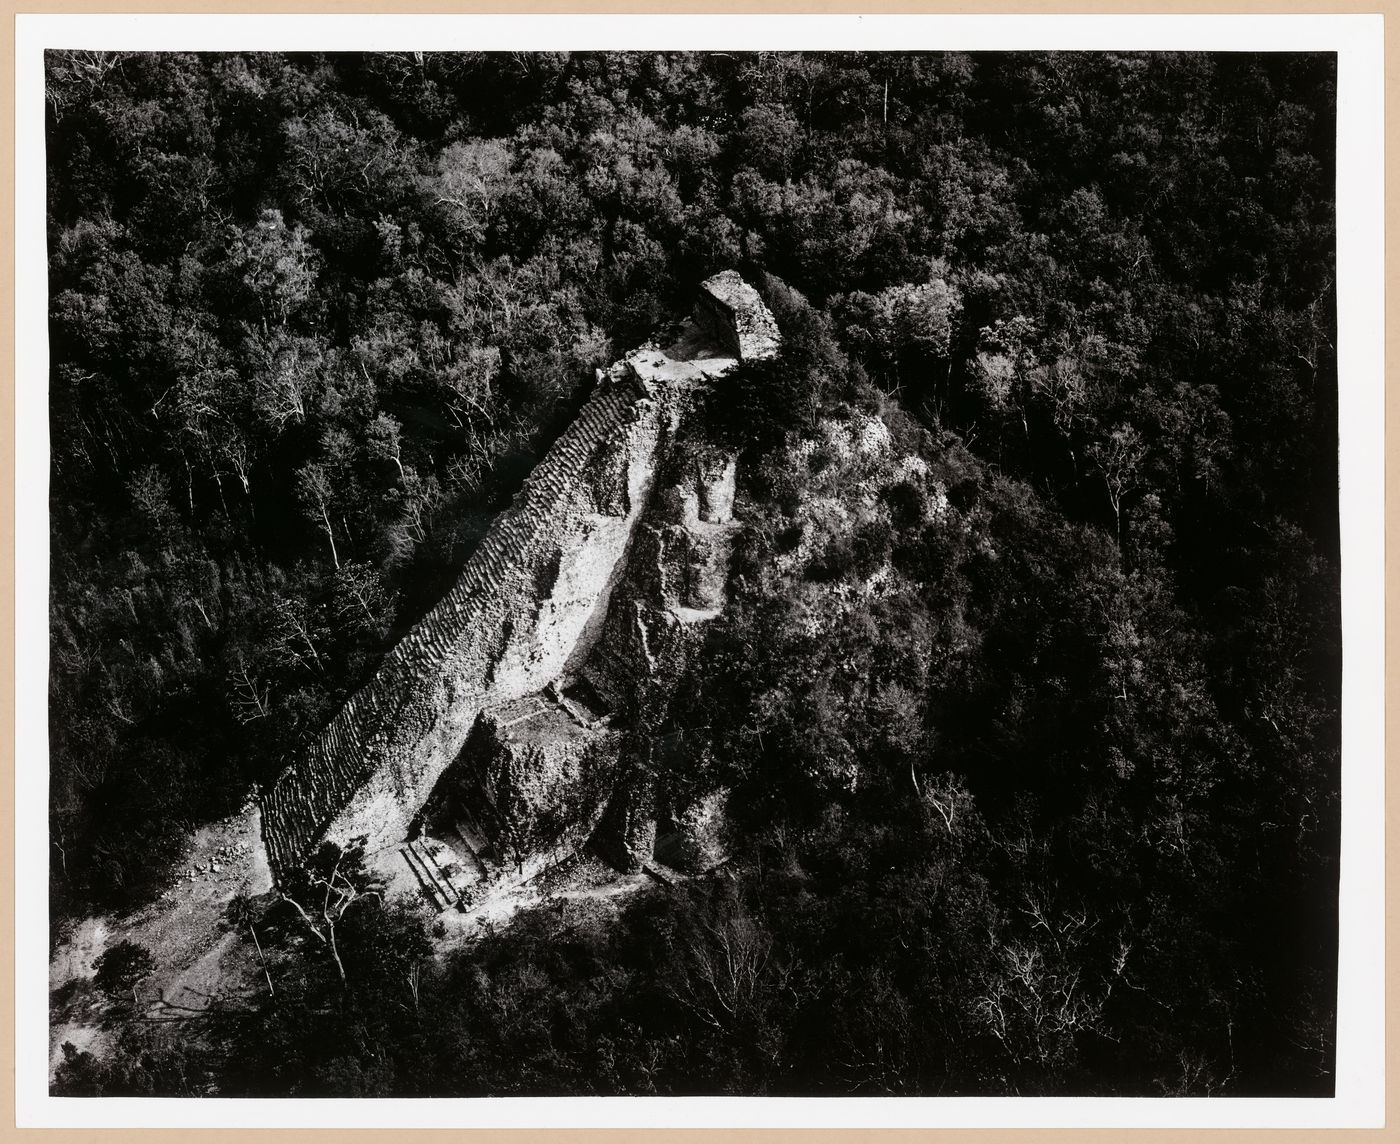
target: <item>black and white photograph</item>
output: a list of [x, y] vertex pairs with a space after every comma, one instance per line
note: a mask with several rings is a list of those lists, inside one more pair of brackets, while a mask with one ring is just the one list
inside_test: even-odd
[[911, 39], [901, 47], [559, 50], [154, 50], [47, 48], [42, 58], [46, 372], [46, 578], [46, 760], [46, 836], [48, 1095], [67, 1098], [929, 1097], [1334, 1098], [1337, 1088], [1343, 792], [1343, 552], [1337, 50], [952, 50]]

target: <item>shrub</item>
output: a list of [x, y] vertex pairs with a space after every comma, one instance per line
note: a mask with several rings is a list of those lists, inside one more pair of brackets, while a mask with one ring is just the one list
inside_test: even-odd
[[155, 969], [155, 961], [148, 949], [127, 939], [112, 946], [96, 959], [94, 981], [97, 987], [114, 999], [125, 996], [129, 992], [133, 992], [137, 984]]

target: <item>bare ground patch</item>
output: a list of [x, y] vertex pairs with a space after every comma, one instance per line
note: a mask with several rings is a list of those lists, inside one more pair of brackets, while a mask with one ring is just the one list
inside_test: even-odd
[[83, 918], [50, 958], [50, 1079], [62, 1060], [65, 1041], [100, 1058], [124, 1019], [92, 983], [96, 960], [117, 941], [129, 940], [149, 950], [156, 967], [137, 987], [135, 1014], [147, 1019], [176, 1020], [194, 1018], [206, 1007], [234, 1003], [256, 985], [256, 953], [242, 935], [229, 932], [223, 916], [235, 894], [260, 895], [271, 890], [271, 880], [260, 839], [258, 810], [251, 808], [239, 816], [199, 828], [172, 883], [157, 900], [126, 915]]

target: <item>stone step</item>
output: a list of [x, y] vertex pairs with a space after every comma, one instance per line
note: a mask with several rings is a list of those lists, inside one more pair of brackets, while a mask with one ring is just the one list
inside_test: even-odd
[[431, 880], [444, 907], [449, 906], [458, 899], [449, 882], [441, 876], [441, 872], [424, 847], [422, 838], [408, 842], [408, 849], [427, 876]]
[[421, 839], [417, 842], [419, 855], [424, 857], [431, 871], [448, 893], [451, 902], [460, 904], [466, 887], [457, 885], [448, 874], [437, 852], [438, 848], [449, 849], [436, 840]]
[[482, 878], [487, 880], [498, 863], [487, 854], [495, 849], [489, 844], [474, 817], [468, 812], [464, 811], [454, 824], [454, 828], [477, 864]]
[[643, 863], [642, 869], [645, 874], [667, 887], [671, 887], [684, 880], [684, 876], [677, 871], [653, 859]]
[[[621, 369], [617, 378], [603, 382], [532, 474], [514, 506], [495, 520], [448, 596], [394, 649], [394, 669], [407, 678], [416, 677], [468, 637], [489, 627], [492, 617], [482, 610], [490, 589], [519, 576], [531, 576], [535, 561], [527, 558], [554, 517], [558, 506], [580, 490], [579, 475], [601, 449], [637, 422], [643, 409], [652, 402], [652, 387]], [[377, 729], [406, 698], [401, 686], [386, 689], [378, 679], [350, 698], [310, 750], [280, 777], [265, 801], [270, 856], [278, 867], [298, 858], [349, 800], [362, 779], [373, 770], [382, 747], [366, 741], [367, 729]], [[576, 719], [582, 713], [566, 705]]]
[[459, 823], [453, 829], [477, 871], [477, 881], [487, 881], [490, 877], [491, 867], [479, 851], [472, 845], [471, 841], [463, 832], [463, 826]]
[[446, 909], [451, 903], [414, 850], [410, 843], [400, 847], [400, 852], [424, 892], [439, 910]]

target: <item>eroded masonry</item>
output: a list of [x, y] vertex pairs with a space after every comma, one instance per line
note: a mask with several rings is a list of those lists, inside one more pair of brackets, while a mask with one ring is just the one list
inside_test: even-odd
[[[378, 672], [264, 796], [262, 821], [269, 862], [280, 875], [326, 840], [344, 845], [363, 837], [370, 854], [393, 853], [440, 908], [469, 904], [494, 887], [528, 878], [590, 840], [622, 868], [647, 860], [656, 846], [656, 807], [634, 785], [620, 781], [617, 714], [656, 678], [674, 677], [699, 627], [723, 608], [732, 535], [735, 459], [683, 429], [704, 387], [743, 360], [771, 358], [778, 350], [778, 329], [756, 292], [731, 270], [704, 282], [694, 314], [670, 348], [643, 347], [600, 373], [595, 392], [473, 554], [451, 592], [386, 656]], [[699, 805], [674, 817], [665, 845], [704, 849], [703, 823], [714, 808]]]

